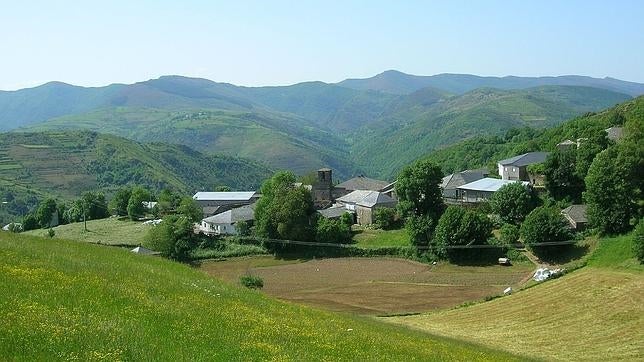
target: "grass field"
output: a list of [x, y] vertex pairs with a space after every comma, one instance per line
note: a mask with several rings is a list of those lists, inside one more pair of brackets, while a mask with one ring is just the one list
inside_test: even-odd
[[518, 360], [511, 355], [458, 341], [440, 338], [370, 319], [340, 315], [272, 300], [259, 293], [223, 284], [189, 267], [159, 258], [136, 255], [121, 249], [62, 240], [53, 240], [0, 232], [0, 359], [31, 360], [288, 360]]
[[[125, 220], [120, 220], [111, 217], [105, 219], [87, 221], [87, 227], [88, 231], [84, 231], [84, 223], [81, 222], [58, 226], [54, 228], [55, 234], [55, 238], [81, 241], [100, 244], [113, 245], [118, 245], [137, 246], [141, 244], [146, 233], [150, 226], [144, 225], [140, 222]], [[39, 229], [26, 232], [25, 234], [37, 236], [42, 236], [47, 233], [47, 229]]]
[[517, 287], [523, 279], [531, 273], [533, 266], [527, 264], [505, 267], [498, 266], [478, 267], [466, 267], [447, 264], [429, 265], [402, 259], [386, 258], [336, 258], [306, 261], [292, 260], [281, 260], [267, 257], [237, 258], [224, 261], [203, 262], [200, 268], [208, 274], [234, 284], [238, 283], [240, 276], [248, 274], [260, 276], [264, 281], [264, 292], [278, 298], [331, 310], [370, 315], [380, 315], [423, 312], [436, 309], [453, 307], [463, 303], [481, 300], [486, 297], [499, 294], [508, 286]]
[[357, 246], [367, 248], [398, 246], [411, 246], [406, 230], [404, 228], [397, 230], [381, 230], [377, 229], [373, 230], [369, 229], [365, 229], [357, 231], [353, 238], [353, 239]]
[[636, 264], [631, 251], [630, 236], [601, 240], [596, 250], [588, 260], [588, 266], [565, 276], [503, 298], [465, 308], [418, 316], [389, 318], [390, 321], [414, 327], [432, 333], [455, 338], [464, 338], [493, 347], [524, 355], [551, 360], [641, 360], [644, 356], [644, 275], [642, 266]]

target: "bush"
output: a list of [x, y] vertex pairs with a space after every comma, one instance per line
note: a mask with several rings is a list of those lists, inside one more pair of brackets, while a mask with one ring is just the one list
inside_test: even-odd
[[258, 276], [246, 275], [240, 277], [240, 283], [244, 286], [250, 289], [259, 289], [263, 288], [264, 283], [262, 278]]
[[500, 236], [499, 238], [502, 244], [507, 245], [512, 245], [518, 242], [520, 236], [520, 232], [518, 227], [512, 224], [504, 224], [500, 230]]
[[49, 238], [53, 238], [55, 235], [55, 231], [51, 228], [50, 228], [47, 233], [47, 235]]
[[391, 208], [380, 207], [375, 209], [374, 214], [374, 219], [376, 226], [384, 230], [388, 230], [392, 228], [395, 224], [396, 218], [396, 213], [395, 209]]
[[644, 263], [644, 219], [640, 219], [640, 220], [636, 227], [635, 231], [633, 235], [633, 246], [636, 256], [640, 263]]
[[526, 218], [520, 229], [520, 233], [524, 243], [532, 248], [536, 244], [562, 241], [566, 241], [572, 239], [572, 234], [567, 223], [557, 208], [539, 207], [532, 211]]
[[350, 227], [348, 226], [340, 220], [335, 220], [324, 218], [320, 218], [317, 223], [315, 240], [318, 242], [344, 244], [350, 242], [352, 237]]

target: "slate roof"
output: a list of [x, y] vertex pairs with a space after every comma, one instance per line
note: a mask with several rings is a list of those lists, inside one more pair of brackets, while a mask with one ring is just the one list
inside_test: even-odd
[[478, 169], [476, 170], [467, 170], [460, 172], [451, 174], [446, 176], [442, 178], [441, 188], [444, 190], [455, 189], [460, 186], [476, 181], [485, 177], [490, 173], [484, 169]]
[[198, 201], [211, 201], [215, 200], [236, 201], [247, 201], [251, 199], [257, 193], [254, 191], [245, 191], [243, 192], [197, 192], [192, 198]]
[[549, 154], [549, 152], [530, 152], [524, 154], [505, 159], [498, 162], [500, 165], [507, 166], [516, 166], [518, 167], [541, 163], [544, 162]]
[[584, 223], [588, 222], [586, 214], [587, 209], [587, 205], [572, 205], [560, 211], [565, 215], [569, 217], [572, 220], [578, 223], [582, 222]]
[[341, 183], [335, 186], [337, 188], [342, 188], [349, 191], [354, 190], [363, 190], [380, 191], [386, 187], [391, 184], [390, 182], [368, 178], [363, 176], [359, 176]]
[[247, 221], [254, 220], [254, 207], [251, 205], [235, 208], [203, 219], [203, 221], [212, 224], [233, 224], [240, 221]]
[[339, 202], [353, 204], [370, 208], [378, 205], [387, 204], [392, 204], [396, 203], [396, 200], [385, 194], [381, 192], [368, 190], [356, 190], [352, 192], [337, 199]]
[[[513, 180], [506, 180], [491, 178], [485, 178], [457, 187], [458, 189], [465, 190], [475, 191], [494, 192], [498, 191], [502, 187], [508, 184], [518, 182]], [[529, 184], [529, 182], [521, 181], [522, 184], [527, 185]]]
[[337, 218], [341, 216], [345, 213], [351, 213], [351, 211], [347, 210], [345, 207], [341, 206], [336, 206], [329, 208], [316, 211], [320, 214], [320, 215], [326, 218]]

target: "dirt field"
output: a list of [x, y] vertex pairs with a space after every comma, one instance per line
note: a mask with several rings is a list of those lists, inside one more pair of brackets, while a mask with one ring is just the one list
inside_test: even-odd
[[424, 312], [432, 310], [453, 307], [469, 301], [481, 300], [487, 296], [499, 294], [508, 286], [515, 286], [533, 271], [532, 265], [473, 267], [454, 266], [446, 264], [433, 266], [402, 259], [386, 258], [345, 258], [314, 260], [305, 262], [276, 260], [271, 257], [235, 258], [227, 261], [209, 261], [202, 264], [201, 269], [210, 275], [237, 284], [240, 276], [246, 274], [258, 275], [264, 279], [264, 292], [278, 298], [332, 310], [374, 315], [381, 315]]

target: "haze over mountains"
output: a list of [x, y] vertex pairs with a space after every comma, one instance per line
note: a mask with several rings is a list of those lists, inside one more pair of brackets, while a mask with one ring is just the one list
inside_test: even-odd
[[85, 129], [118, 135], [144, 142], [155, 141], [184, 144], [204, 153], [240, 156], [261, 161], [273, 169], [290, 169], [301, 174], [324, 165], [333, 167], [341, 178], [361, 173], [383, 178], [392, 178], [401, 167], [430, 151], [476, 135], [502, 133], [513, 127], [542, 127], [556, 124], [577, 115], [606, 108], [644, 93], [644, 85], [607, 78], [602, 79], [577, 76], [549, 77], [480, 77], [471, 75], [443, 74], [432, 76], [414, 76], [391, 70], [367, 79], [349, 79], [336, 84], [313, 82], [273, 87], [243, 87], [201, 79], [170, 76], [129, 85], [115, 84], [104, 87], [86, 88], [53, 82], [34, 88], [0, 93], [0, 130], [30, 129], [36, 130]]

